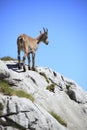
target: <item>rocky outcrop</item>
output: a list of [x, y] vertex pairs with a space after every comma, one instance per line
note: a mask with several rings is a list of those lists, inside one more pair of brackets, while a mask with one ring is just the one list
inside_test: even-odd
[[0, 78], [9, 78], [10, 76], [9, 70], [8, 69], [6, 65], [0, 60]]
[[26, 130], [26, 129], [33, 130], [50, 130], [48, 129], [52, 130], [54, 129], [55, 130], [59, 129], [60, 130], [65, 130], [65, 128], [64, 128], [53, 118], [52, 117], [48, 112], [45, 112], [47, 111], [35, 103], [33, 103], [29, 100], [24, 98], [19, 98], [16, 96], [9, 97], [5, 96], [0, 96], [0, 101], [3, 105], [4, 106], [3, 111], [3, 112], [0, 116], [0, 120], [1, 124], [0, 124], [1, 126], [0, 127], [3, 128], [13, 129], [13, 128], [17, 129], [21, 130], [19, 129]]
[[[14, 92], [10, 94], [8, 93], [4, 93], [5, 90], [1, 91], [3, 84], [1, 85], [0, 83], [0, 129], [3, 130], [32, 130], [87, 130], [87, 93], [73, 81], [69, 79], [66, 78], [60, 74], [48, 68], [40, 67], [36, 67], [36, 71], [27, 70], [26, 72], [23, 72], [23, 70], [18, 70], [17, 65], [17, 61], [1, 61], [0, 59], [0, 80], [9, 84], [9, 88], [13, 90], [14, 90]], [[18, 93], [17, 95], [16, 92], [21, 90], [23, 91], [27, 94], [33, 95], [32, 96], [34, 100], [27, 98], [29, 96], [24, 96], [24, 92], [22, 97], [20, 97]]]

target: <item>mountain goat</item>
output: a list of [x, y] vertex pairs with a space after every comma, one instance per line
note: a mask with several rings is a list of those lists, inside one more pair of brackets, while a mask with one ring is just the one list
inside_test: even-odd
[[45, 43], [47, 46], [49, 42], [47, 41], [48, 35], [48, 29], [47, 28], [45, 29], [43, 28], [44, 31], [42, 31], [44, 32], [40, 31], [40, 35], [36, 38], [33, 38], [25, 34], [20, 35], [17, 39], [17, 43], [18, 55], [18, 67], [20, 70], [21, 66], [20, 59], [21, 61], [20, 56], [20, 51], [23, 51], [24, 52], [23, 61], [23, 70], [26, 71], [25, 63], [26, 57], [27, 55], [28, 61], [28, 68], [30, 71], [30, 54], [32, 54], [32, 70], [35, 70], [35, 54], [39, 44], [41, 42]]

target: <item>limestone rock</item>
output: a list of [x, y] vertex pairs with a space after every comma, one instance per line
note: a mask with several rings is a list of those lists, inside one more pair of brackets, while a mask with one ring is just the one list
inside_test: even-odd
[[[22, 90], [23, 91], [28, 94], [30, 94], [35, 98], [34, 102], [33, 102], [25, 97], [25, 98], [21, 97], [21, 98], [16, 95], [11, 95], [11, 96], [0, 93], [0, 127], [2, 130], [6, 129], [7, 130], [21, 130], [19, 129], [26, 130], [87, 130], [87, 92], [84, 91], [81, 87], [77, 85], [77, 83], [72, 80], [67, 78], [51, 69], [43, 67], [36, 67], [36, 71], [28, 70], [24, 73], [22, 69], [18, 71], [17, 65], [17, 61], [0, 61], [0, 81], [2, 78], [9, 83], [10, 87], [16, 91]], [[63, 124], [58, 120], [62, 120], [64, 124]], [[54, 88], [54, 91], [49, 90]]]
[[5, 62], [4, 64], [0, 59], [0, 78], [9, 78], [10, 74], [8, 69], [6, 65], [5, 66]]
[[[35, 130], [50, 130], [48, 129], [53, 130], [66, 130], [66, 128], [65, 128], [56, 121], [47, 111], [35, 103], [33, 103], [29, 100], [24, 98], [19, 98], [16, 96], [9, 97], [7, 96], [0, 96], [0, 103], [1, 101], [4, 107], [2, 114], [0, 116], [0, 123], [1, 121], [0, 126], [3, 130], [4, 128], [13, 129], [19, 129], [26, 130], [24, 129]], [[12, 128], [9, 128], [10, 127]]]

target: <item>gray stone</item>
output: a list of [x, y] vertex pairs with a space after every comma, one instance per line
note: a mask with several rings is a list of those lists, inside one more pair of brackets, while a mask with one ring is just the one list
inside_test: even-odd
[[9, 78], [10, 76], [9, 70], [8, 69], [4, 62], [0, 60], [0, 78]]
[[47, 111], [35, 103], [33, 103], [29, 100], [24, 98], [19, 98], [16, 96], [12, 96], [12, 98], [6, 96], [2, 96], [1, 95], [0, 100], [3, 101], [4, 108], [3, 113], [0, 117], [1, 118], [1, 122], [5, 122], [0, 126], [1, 128], [3, 124], [3, 127], [5, 127], [9, 128], [9, 125], [13, 130], [13, 128], [18, 129], [28, 129], [32, 130], [30, 129], [41, 130], [50, 130], [48, 129], [53, 130], [53, 129], [56, 130], [66, 130], [66, 128], [65, 128], [56, 121]]
[[[3, 95], [1, 92], [0, 97], [0, 103], [3, 104], [4, 108], [0, 112], [1, 112], [0, 117], [0, 128], [3, 130], [21, 130], [19, 129], [26, 130], [87, 130], [87, 92], [86, 92], [76, 83], [72, 80], [67, 78], [51, 69], [42, 67], [36, 67], [36, 71], [28, 70], [24, 73], [22, 69], [18, 70], [17, 66], [17, 62], [13, 61], [8, 61], [6, 62], [0, 61], [1, 64], [0, 71], [1, 76], [7, 80], [13, 89], [17, 90], [15, 91], [21, 90], [33, 96], [35, 100], [34, 102], [26, 98], [21, 98], [15, 95], [15, 96], [12, 95], [11, 97]], [[67, 125], [67, 127], [66, 127], [57, 121], [50, 113], [52, 113], [52, 112], [61, 118]], [[47, 86], [51, 86], [49, 85], [54, 84], [55, 86], [54, 92], [47, 90]], [[6, 72], [8, 76], [5, 76]]]

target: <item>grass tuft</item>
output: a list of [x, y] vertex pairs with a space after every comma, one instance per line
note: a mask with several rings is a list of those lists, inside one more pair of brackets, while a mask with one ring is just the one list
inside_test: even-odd
[[15, 91], [11, 88], [10, 87], [10, 86], [7, 82], [0, 79], [0, 93], [3, 93], [5, 95], [10, 95], [8, 96], [15, 95]]
[[3, 110], [3, 105], [0, 101], [0, 111]]
[[71, 86], [70, 85], [66, 85], [66, 89], [69, 90]]
[[62, 125], [66, 127], [67, 127], [67, 123], [59, 116], [55, 113], [54, 112], [50, 112], [51, 115]]
[[52, 92], [54, 92], [55, 88], [55, 84], [51, 84], [47, 86], [46, 89]]
[[0, 115], [2, 115], [2, 112], [4, 108], [3, 104], [0, 102]]
[[32, 94], [29, 94], [25, 92], [22, 90], [14, 90], [13, 87], [12, 89], [8, 83], [0, 79], [0, 93], [4, 93], [2, 94], [11, 96], [15, 95], [19, 97], [22, 97], [30, 99], [33, 103], [34, 102], [34, 98]]
[[30, 99], [33, 103], [35, 99], [34, 98], [32, 95], [27, 93], [22, 90], [18, 90], [17, 92], [16, 90], [16, 95], [19, 97], [24, 97]]
[[4, 61], [17, 60], [8, 56], [6, 56], [1, 58], [0, 59]]

